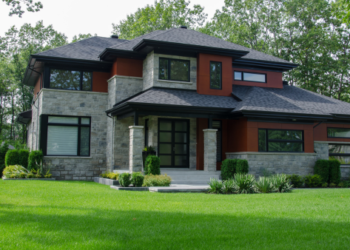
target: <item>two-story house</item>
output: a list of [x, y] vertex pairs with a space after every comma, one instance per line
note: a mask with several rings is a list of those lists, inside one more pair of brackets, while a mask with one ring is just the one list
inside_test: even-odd
[[[90, 180], [104, 171], [123, 170], [142, 171], [142, 148], [147, 145], [155, 147], [161, 162], [162, 173], [183, 173], [183, 177], [190, 176], [195, 179], [199, 175], [218, 176], [222, 160], [226, 158], [240, 158], [248, 160], [251, 174], [259, 175], [268, 172], [305, 175], [312, 173], [315, 161], [333, 156], [347, 163], [350, 158], [350, 104], [289, 85], [282, 78], [282, 73], [298, 66], [285, 60], [182, 27], [155, 31], [129, 41], [118, 39], [118, 35], [110, 38], [94, 37], [36, 54], [31, 56], [24, 78], [24, 84], [34, 87], [34, 99], [31, 111], [20, 113], [17, 121], [28, 124], [28, 146], [33, 150], [42, 149], [45, 162], [52, 165], [52, 175], [58, 179]], [[349, 168], [343, 164], [342, 176], [349, 176]]]

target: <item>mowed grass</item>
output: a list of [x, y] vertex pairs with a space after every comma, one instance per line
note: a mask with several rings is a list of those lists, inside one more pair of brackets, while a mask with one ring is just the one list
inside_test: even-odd
[[291, 193], [277, 194], [229, 195], [192, 194], [188, 193], [175, 194], [117, 191], [106, 186], [90, 182], [11, 181], [10, 181], [0, 181], [0, 249], [175, 249], [335, 249], [350, 249], [350, 189], [327, 189], [295, 190]]

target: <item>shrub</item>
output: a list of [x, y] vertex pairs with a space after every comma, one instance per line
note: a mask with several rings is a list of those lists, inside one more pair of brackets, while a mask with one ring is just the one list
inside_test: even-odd
[[118, 180], [119, 174], [120, 173], [116, 173], [110, 172], [106, 174], [106, 178], [113, 179], [114, 180]]
[[5, 156], [5, 165], [6, 167], [12, 165], [20, 165], [19, 162], [19, 151], [15, 149], [11, 150], [8, 150]]
[[326, 182], [325, 181], [322, 185], [323, 188], [327, 188], [328, 187], [328, 183]]
[[255, 187], [254, 186], [255, 182], [255, 178], [254, 176], [249, 174], [245, 174], [237, 173], [234, 178], [235, 189], [239, 192], [237, 193], [255, 193], [256, 191]]
[[40, 165], [41, 165], [43, 158], [43, 154], [41, 150], [34, 150], [29, 153], [28, 162], [28, 168], [29, 170], [33, 169], [38, 170]]
[[107, 178], [108, 174], [107, 171], [106, 173], [102, 173], [101, 172], [100, 177], [105, 178]]
[[38, 173], [38, 174], [35, 175], [35, 178], [42, 178], [42, 175]]
[[329, 181], [330, 183], [339, 184], [341, 176], [340, 167], [341, 164], [340, 163], [338, 160], [329, 160]]
[[320, 187], [322, 184], [322, 177], [320, 175], [314, 174], [316, 175], [308, 175], [304, 177], [305, 186], [308, 187]]
[[159, 186], [170, 186], [171, 180], [171, 178], [167, 175], [155, 175], [149, 174], [151, 175], [147, 175], [144, 177], [144, 181], [142, 186], [146, 187]]
[[236, 169], [236, 173], [247, 174], [248, 174], [249, 170], [248, 160], [247, 162], [247, 160], [239, 159], [237, 160]]
[[28, 161], [29, 155], [29, 151], [24, 149], [20, 149], [22, 150], [18, 150], [18, 164], [26, 168], [28, 168]]
[[160, 175], [160, 158], [154, 155], [148, 155], [146, 159], [144, 173], [145, 171], [145, 175], [150, 175], [148, 174], [156, 175]]
[[25, 173], [21, 173], [19, 174], [20, 178], [26, 178], [27, 174]]
[[338, 187], [339, 187], [343, 188], [345, 186], [344, 182], [340, 182], [338, 185]]
[[144, 175], [140, 172], [134, 172], [133, 174], [132, 172], [131, 179], [131, 183], [132, 183], [134, 187], [141, 187], [143, 183], [144, 179]]
[[333, 188], [337, 186], [335, 183], [331, 183], [330, 182], [329, 187]]
[[210, 193], [214, 193], [219, 194], [217, 193], [222, 193], [223, 184], [222, 181], [218, 180], [214, 178], [211, 178], [209, 184], [209, 188], [208, 192]]
[[237, 159], [226, 159], [222, 162], [221, 169], [221, 176], [223, 180], [233, 179], [236, 172]]
[[257, 189], [260, 193], [270, 193], [276, 190], [273, 184], [272, 179], [271, 177], [259, 177], [259, 179], [255, 184], [255, 185]]
[[229, 179], [222, 182], [222, 193], [227, 194], [231, 194], [235, 192], [235, 186], [234, 181], [233, 179]]
[[30, 172], [27, 169], [19, 165], [11, 165], [7, 167], [3, 170], [3, 175], [7, 178], [11, 178], [9, 177], [13, 174], [16, 175], [20, 175], [22, 173], [28, 174]]
[[289, 180], [290, 182], [293, 186], [293, 187], [298, 188], [302, 186], [303, 182], [302, 177], [298, 175], [294, 174], [293, 175], [289, 175], [287, 178], [288, 182]]
[[128, 187], [131, 183], [130, 177], [131, 177], [130, 173], [123, 173], [119, 175], [119, 182], [122, 187]]
[[52, 174], [46, 174], [45, 173], [44, 178], [51, 178], [52, 176]]
[[5, 156], [8, 150], [8, 144], [7, 142], [3, 142], [5, 143], [1, 146], [0, 147], [0, 177], [2, 177], [2, 173], [5, 167]]
[[10, 176], [9, 174], [9, 178], [16, 178], [16, 174], [11, 174]]
[[27, 176], [27, 178], [33, 178], [35, 176], [31, 173], [28, 173]]
[[314, 174], [321, 176], [322, 180], [322, 182], [329, 182], [329, 178], [330, 168], [329, 160], [317, 160], [314, 167]]
[[288, 182], [287, 175], [283, 174], [277, 174], [272, 177], [272, 182], [274, 186], [274, 187], [277, 191], [278, 192], [282, 193], [286, 192], [290, 192], [293, 186]]

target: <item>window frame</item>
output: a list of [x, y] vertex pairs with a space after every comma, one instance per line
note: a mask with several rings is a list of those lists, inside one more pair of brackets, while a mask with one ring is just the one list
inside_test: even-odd
[[[47, 69], [48, 75], [47, 79], [48, 83], [48, 88], [53, 89], [61, 90], [78, 91], [87, 91], [92, 92], [93, 82], [93, 71], [89, 70], [75, 69], [69, 69], [62, 67], [48, 67], [48, 71]], [[81, 89], [77, 90], [67, 89], [55, 88], [51, 87], [51, 70], [59, 70], [72, 71], [76, 71], [80, 72], [79, 88]], [[91, 75], [91, 77], [90, 90], [84, 90], [82, 89], [83, 83], [83, 73], [90, 73]]]
[[[347, 146], [350, 146], [350, 144], [333, 143], [332, 143], [329, 143], [328, 146], [328, 156], [331, 157], [337, 156], [342, 157], [350, 157], [350, 153], [330, 153], [329, 150], [329, 145]], [[340, 164], [343, 165], [350, 165], [350, 161], [348, 164]]]
[[[209, 65], [210, 79], [209, 84], [210, 82], [210, 89], [217, 90], [222, 90], [222, 62], [216, 61], [210, 61]], [[221, 69], [220, 74], [220, 88], [213, 88], [211, 84], [211, 78], [212, 80], [211, 75], [212, 75], [211, 66], [212, 63], [220, 63], [221, 67], [219, 68]]]
[[[259, 73], [253, 72], [241, 71], [235, 70], [234, 73], [237, 72], [241, 72], [242, 74], [242, 79], [240, 80], [236, 80], [235, 78], [233, 73], [234, 82], [235, 81], [241, 81], [250, 82], [263, 83], [267, 83], [267, 74], [265, 73]], [[258, 81], [244, 80], [244, 73], [255, 74], [261, 75], [265, 75], [265, 80], [264, 82]]]
[[[265, 140], [265, 144], [266, 150], [264, 151], [258, 149], [259, 152], [264, 152], [283, 153], [303, 153], [305, 152], [304, 143], [304, 130], [288, 129], [271, 129], [259, 128], [258, 131], [258, 146], [259, 144], [259, 131], [261, 130], [265, 130], [265, 136], [266, 136]], [[268, 144], [270, 142], [294, 142], [301, 143], [302, 145], [302, 151], [269, 151]], [[302, 140], [291, 140], [277, 139], [273, 139], [269, 140], [268, 137], [268, 131], [301, 131], [302, 133]]]
[[[44, 156], [57, 156], [78, 157], [90, 157], [91, 155], [91, 117], [89, 116], [77, 116], [57, 115], [45, 115], [45, 120], [44, 124], [45, 128], [44, 129], [46, 133], [45, 132], [45, 137], [44, 141], [45, 145], [42, 145]], [[49, 135], [48, 132], [48, 128], [49, 126], [53, 126], [72, 127], [78, 127], [78, 135], [77, 150], [78, 154], [76, 155], [51, 155], [47, 154], [47, 148]], [[87, 155], [80, 155], [81, 143], [81, 128], [83, 127], [88, 127], [89, 129], [89, 154]], [[78, 118], [78, 124], [60, 123], [49, 123], [48, 121], [49, 117], [63, 117]], [[81, 121], [82, 118], [89, 118], [90, 122], [87, 126], [87, 124], [82, 124]]]
[[[158, 80], [163, 81], [170, 81], [187, 82], [191, 82], [190, 75], [190, 71], [191, 65], [190, 60], [182, 59], [175, 59], [171, 58], [159, 57], [158, 64]], [[188, 79], [187, 81], [181, 80], [176, 80], [170, 79], [171, 75], [171, 69], [170, 64], [171, 66], [171, 61], [177, 61], [188, 62], [188, 76], [187, 74]], [[163, 59], [168, 60], [168, 78], [166, 79], [161, 79], [160, 76], [160, 60]]]
[[346, 129], [350, 130], [350, 128], [346, 128], [334, 127], [327, 127], [327, 138], [335, 138], [346, 139], [350, 139], [350, 137], [333, 137], [328, 135], [328, 130], [331, 129]]

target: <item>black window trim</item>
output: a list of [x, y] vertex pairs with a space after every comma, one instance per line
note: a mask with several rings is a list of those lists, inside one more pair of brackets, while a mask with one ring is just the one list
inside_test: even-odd
[[350, 128], [346, 128], [336, 127], [327, 127], [327, 138], [335, 138], [346, 139], [350, 139], [350, 137], [333, 137], [328, 135], [328, 129], [346, 129], [350, 130]]
[[[89, 116], [79, 116], [59, 115], [43, 115], [42, 119], [46, 120], [43, 124], [45, 125], [42, 129], [42, 133], [44, 145], [40, 146], [44, 154], [44, 156], [60, 156], [75, 157], [79, 158], [84, 157], [90, 157], [91, 155], [91, 117]], [[78, 147], [77, 149], [78, 155], [51, 155], [47, 154], [48, 134], [48, 127], [50, 126], [61, 126], [68, 127], [66, 126], [78, 127]], [[81, 136], [81, 127], [89, 127], [89, 154], [87, 155], [80, 155], [80, 148], [81, 140], [80, 142]], [[78, 118], [78, 124], [60, 123], [49, 123], [48, 120], [49, 117], [63, 117]], [[81, 124], [81, 119], [83, 118], [89, 118], [90, 122], [89, 124]]]
[[[61, 67], [48, 67], [48, 71], [47, 69], [48, 75], [48, 79], [47, 77], [48, 83], [48, 88], [53, 89], [61, 90], [78, 91], [87, 91], [92, 92], [93, 78], [93, 71], [89, 70], [76, 69]], [[71, 71], [79, 71], [80, 73], [79, 90], [65, 89], [55, 88], [51, 88], [50, 84], [51, 82], [51, 70], [53, 69]], [[91, 77], [90, 90], [84, 90], [82, 89], [83, 75], [84, 72], [92, 74], [91, 75]]]
[[[210, 79], [210, 89], [217, 90], [222, 90], [222, 62], [216, 61], [210, 61], [209, 65]], [[220, 88], [212, 88], [211, 81], [211, 73], [212, 75], [211, 68], [211, 63], [220, 63], [221, 65], [220, 70], [221, 68], [220, 77]]]
[[[265, 73], [261, 73], [251, 72], [243, 71], [235, 70], [234, 73], [237, 72], [241, 72], [242, 74], [242, 80], [236, 80], [234, 76], [234, 79], [232, 80], [236, 81], [240, 81], [251, 82], [263, 83], [267, 83], [267, 74]], [[265, 75], [265, 82], [257, 81], [252, 81], [244, 80], [244, 73], [257, 74], [261, 75]]]
[[[190, 75], [190, 67], [191, 69], [190, 63], [191, 65], [190, 60], [180, 59], [167, 58], [163, 57], [159, 57], [158, 66], [159, 70], [158, 75], [158, 80], [163, 81], [170, 81], [187, 82], [191, 82]], [[176, 80], [170, 79], [171, 73], [171, 69], [170, 65], [171, 61], [179, 61], [188, 62], [188, 81], [178, 80]], [[160, 76], [160, 60], [163, 59], [168, 60], [168, 78], [166, 79], [161, 79]]]
[[[266, 138], [265, 139], [265, 146], [266, 150], [264, 151], [258, 149], [259, 152], [266, 152], [271, 153], [269, 152], [276, 153], [302, 153], [305, 151], [304, 144], [304, 130], [288, 129], [271, 129], [259, 128], [258, 131], [258, 146], [259, 144], [259, 132], [260, 130], [264, 130], [266, 131], [265, 134]], [[302, 151], [269, 151], [268, 148], [268, 142], [295, 142], [302, 143]], [[268, 131], [301, 131], [302, 133], [302, 140], [285, 140], [273, 139], [269, 140], [268, 137]]]
[[[212, 125], [213, 129], [216, 129], [222, 133], [220, 135], [221, 139], [221, 151], [220, 160], [222, 161], [218, 161], [216, 158], [216, 162], [221, 162], [223, 161], [222, 152], [223, 152], [222, 147], [223, 149], [222, 145], [223, 143], [222, 139], [223, 137], [223, 133], [222, 124], [223, 124], [222, 120], [218, 120], [214, 119], [213, 121], [219, 122], [220, 124], [220, 128], [214, 128]], [[208, 120], [208, 124], [209, 126], [209, 122]]]

